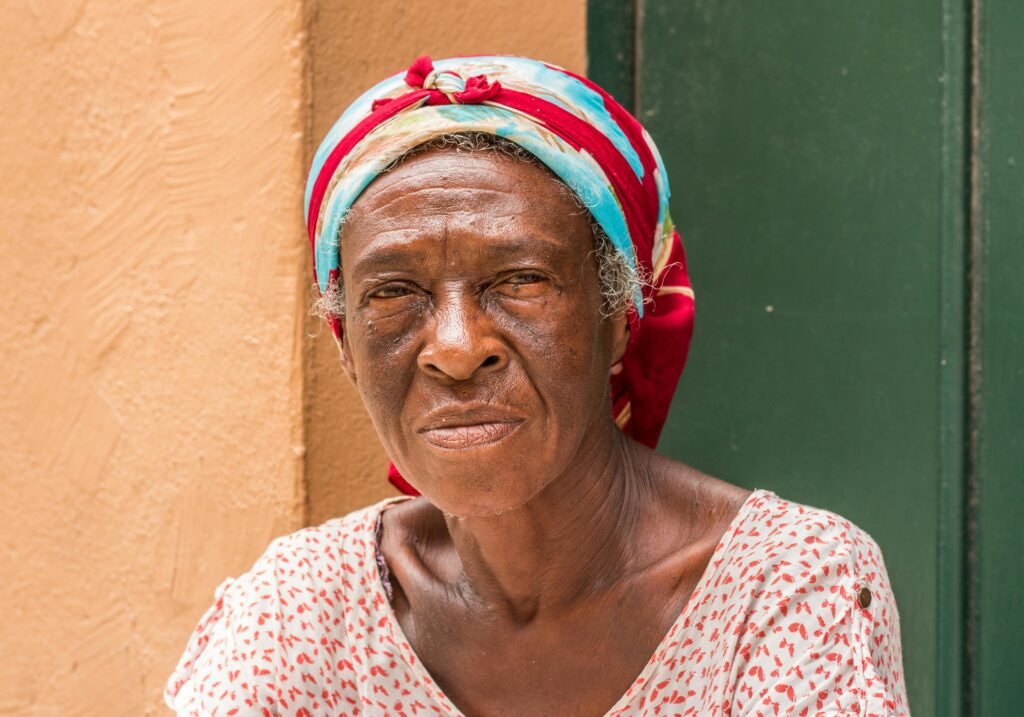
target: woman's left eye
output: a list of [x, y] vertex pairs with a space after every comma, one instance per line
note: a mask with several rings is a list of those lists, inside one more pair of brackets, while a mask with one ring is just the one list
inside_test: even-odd
[[541, 274], [534, 272], [523, 272], [510, 277], [505, 281], [515, 286], [519, 286], [541, 282], [545, 279]]
[[549, 284], [546, 276], [538, 272], [524, 271], [509, 275], [502, 279], [496, 287], [498, 292], [505, 295], [521, 299], [537, 298], [544, 294]]

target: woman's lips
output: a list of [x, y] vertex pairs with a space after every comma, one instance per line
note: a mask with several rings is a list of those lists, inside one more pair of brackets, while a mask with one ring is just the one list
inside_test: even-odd
[[439, 448], [450, 450], [462, 450], [479, 448], [497, 443], [509, 437], [522, 425], [523, 420], [512, 420], [510, 421], [492, 421], [463, 425], [446, 426], [424, 429], [419, 432], [427, 442]]

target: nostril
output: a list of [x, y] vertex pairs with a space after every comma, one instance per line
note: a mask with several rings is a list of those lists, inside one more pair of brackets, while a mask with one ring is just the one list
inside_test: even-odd
[[490, 355], [482, 362], [481, 367], [489, 367], [499, 363], [500, 360], [498, 356], [494, 355]]

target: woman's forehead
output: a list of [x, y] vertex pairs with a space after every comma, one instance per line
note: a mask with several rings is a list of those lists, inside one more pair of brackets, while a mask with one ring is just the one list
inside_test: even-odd
[[[413, 157], [377, 178], [354, 205], [342, 230], [342, 254], [354, 269], [374, 257], [368, 256], [427, 251], [431, 241], [465, 239], [487, 243], [487, 253], [494, 256], [526, 251], [553, 253], [581, 243], [580, 249], [591, 250], [592, 238], [589, 219], [565, 187], [544, 168], [532, 163], [516, 160], [488, 150], [469, 153], [446, 150], [430, 151]], [[418, 239], [427, 240], [421, 247]]]

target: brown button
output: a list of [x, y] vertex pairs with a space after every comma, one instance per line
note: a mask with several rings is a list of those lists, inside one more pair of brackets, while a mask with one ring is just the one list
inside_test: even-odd
[[858, 591], [857, 599], [859, 606], [866, 609], [870, 606], [872, 599], [872, 595], [870, 591], [867, 587], [863, 587]]

